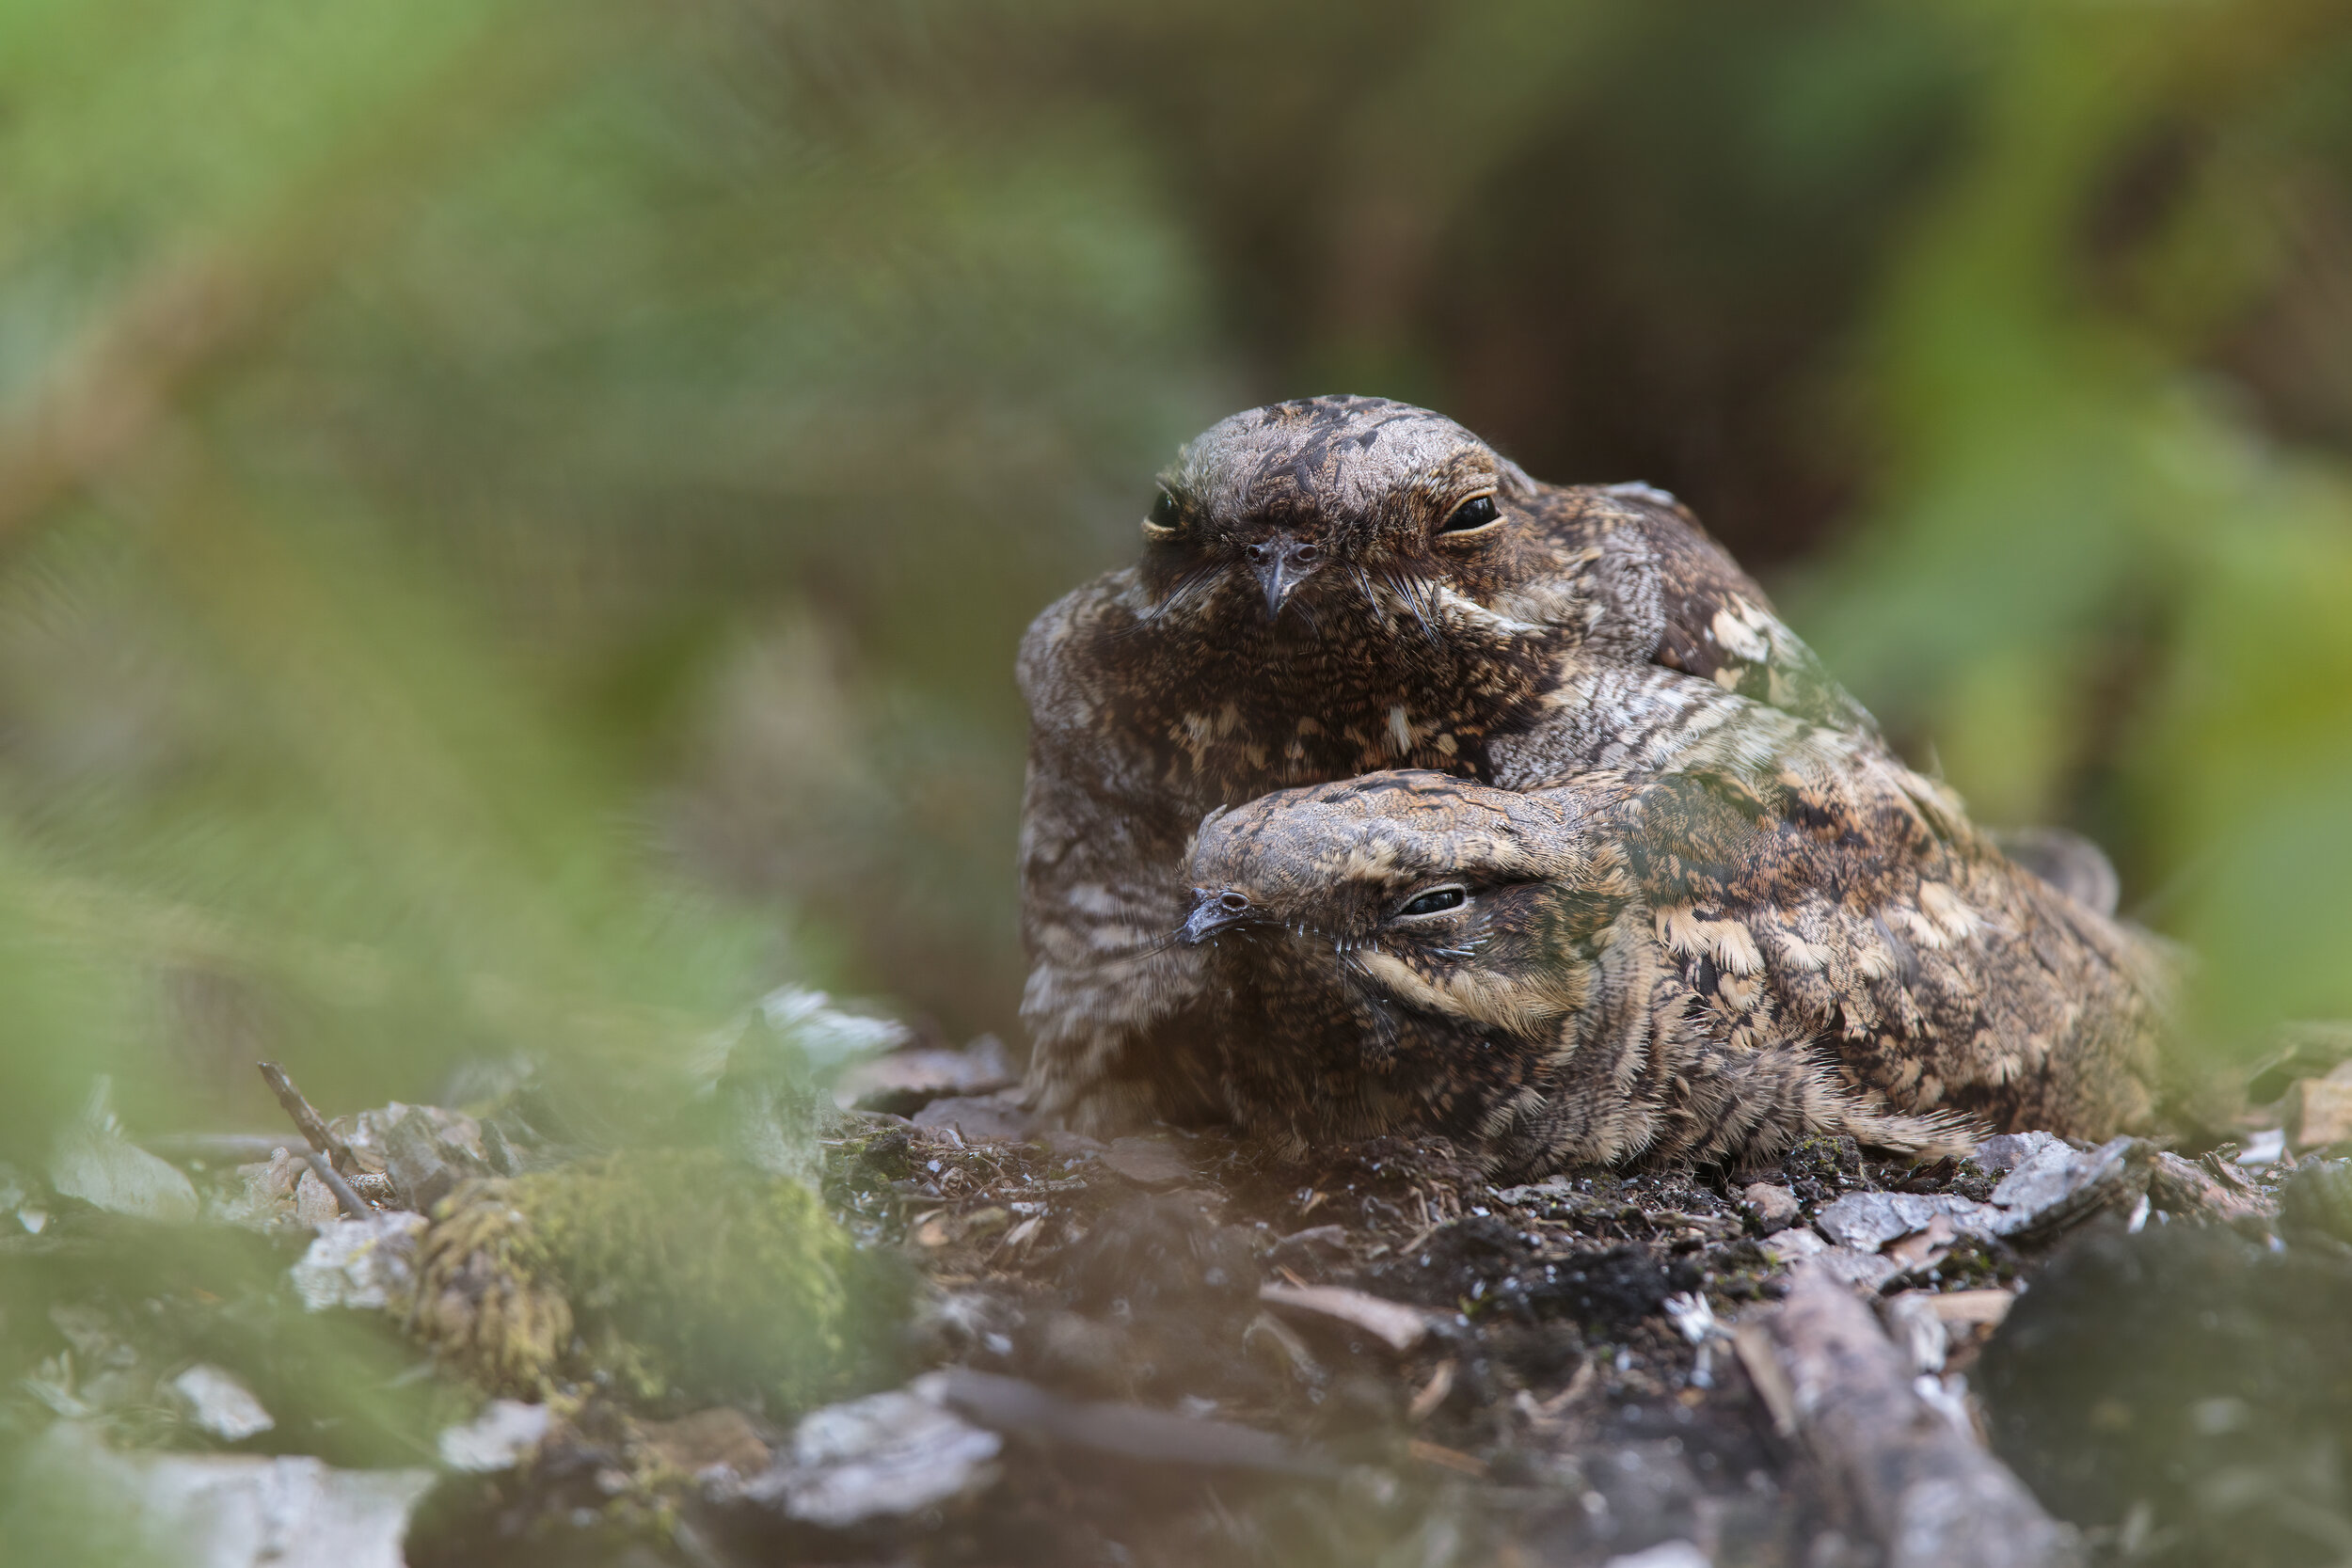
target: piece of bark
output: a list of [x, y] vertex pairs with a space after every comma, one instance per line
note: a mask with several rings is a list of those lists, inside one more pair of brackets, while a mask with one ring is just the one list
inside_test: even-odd
[[2278, 1215], [2277, 1200], [2247, 1183], [2233, 1171], [2225, 1179], [2204, 1165], [2166, 1150], [2152, 1157], [2149, 1169], [2149, 1198], [2167, 1213], [2205, 1217], [2227, 1221], [2246, 1219], [2266, 1224]]
[[1996, 1134], [1979, 1142], [1973, 1157], [1987, 1175], [2003, 1176], [2013, 1170], [2044, 1148], [2063, 1142], [2053, 1133], [2040, 1131], [2029, 1131], [2024, 1132]]
[[2070, 1568], [2082, 1560], [2074, 1531], [2051, 1518], [2012, 1473], [1954, 1429], [1915, 1393], [1906, 1355], [1887, 1338], [1868, 1307], [1814, 1265], [1802, 1265], [1783, 1306], [1740, 1343], [1743, 1361], [1768, 1360], [1771, 1371], [1756, 1382], [1777, 1416], [1781, 1408], [1846, 1501], [1853, 1516], [1880, 1543], [1888, 1568]]
[[2122, 1135], [2092, 1150], [2079, 1151], [2055, 1140], [2039, 1148], [2003, 1179], [1991, 1195], [1994, 1207], [2004, 1212], [1997, 1227], [2000, 1234], [2016, 1238], [2046, 1234], [2085, 1218], [2106, 1204], [2130, 1194], [2137, 1184], [2150, 1148], [2143, 1140]]

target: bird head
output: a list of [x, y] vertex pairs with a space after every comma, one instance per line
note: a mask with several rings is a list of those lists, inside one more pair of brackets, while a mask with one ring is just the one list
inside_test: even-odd
[[1398, 1031], [1440, 1053], [1507, 1036], [1530, 1041], [1549, 1037], [1562, 1015], [1582, 1005], [1597, 943], [1629, 898], [1620, 858], [1595, 851], [1580, 808], [1564, 791], [1526, 796], [1425, 771], [1398, 771], [1269, 795], [1204, 820], [1188, 865], [1194, 899], [1180, 937], [1192, 945], [1215, 944], [1220, 966], [1255, 974], [1272, 1006], [1326, 1031], [1355, 1027], [1376, 1048], [1395, 1044]]
[[1179, 597], [1195, 612], [1243, 627], [1317, 623], [1326, 610], [1370, 609], [1434, 623], [1439, 616], [1444, 589], [1480, 602], [1524, 573], [1529, 543], [1523, 523], [1536, 488], [1525, 474], [1470, 432], [1443, 416], [1380, 398], [1324, 397], [1275, 404], [1230, 416], [1191, 442], [1159, 480], [1159, 491], [1143, 524], [1145, 581], [1163, 604]]

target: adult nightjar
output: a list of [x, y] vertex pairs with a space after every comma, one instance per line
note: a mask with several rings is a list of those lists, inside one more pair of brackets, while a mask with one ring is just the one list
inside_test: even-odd
[[1033, 723], [1021, 847], [1024, 932], [1032, 965], [1022, 1009], [1033, 1039], [1030, 1089], [1041, 1109], [1096, 1132], [1142, 1117], [1213, 1117], [1223, 1107], [1200, 952], [1171, 940], [1189, 905], [1184, 855], [1202, 814], [1276, 790], [1393, 768], [1422, 768], [1521, 789], [1614, 766], [1658, 768], [1708, 756], [1765, 767], [1789, 735], [1823, 727], [1883, 756], [1871, 721], [1773, 614], [1763, 594], [1671, 497], [1641, 485], [1559, 487], [1536, 483], [1460, 425], [1430, 412], [1372, 398], [1320, 398], [1250, 410], [1212, 426], [1164, 474], [1142, 527], [1142, 560], [1085, 585], [1041, 614], [1023, 643], [1018, 668]]

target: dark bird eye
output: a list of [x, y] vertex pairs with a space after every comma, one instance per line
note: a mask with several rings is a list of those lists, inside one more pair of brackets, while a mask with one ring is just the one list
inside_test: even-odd
[[1177, 530], [1180, 520], [1178, 502], [1168, 491], [1162, 490], [1156, 496], [1147, 515], [1146, 527], [1154, 531], [1173, 532]]
[[1500, 513], [1491, 496], [1479, 496], [1465, 501], [1454, 510], [1438, 531], [1442, 533], [1459, 533], [1476, 531], [1500, 520]]
[[1459, 908], [1467, 902], [1467, 895], [1462, 888], [1449, 886], [1429, 891], [1415, 897], [1398, 911], [1399, 917], [1407, 917], [1435, 914]]

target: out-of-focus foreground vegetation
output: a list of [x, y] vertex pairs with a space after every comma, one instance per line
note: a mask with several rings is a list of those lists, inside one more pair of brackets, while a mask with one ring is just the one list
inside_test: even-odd
[[32, 1151], [104, 1069], [135, 1128], [275, 1123], [250, 1061], [277, 1055], [329, 1111], [429, 1094], [456, 1061], [525, 1053], [644, 1088], [737, 1008], [788, 977], [892, 997], [960, 1034], [1010, 1024], [1020, 969], [1010, 871], [1024, 733], [1009, 666], [1019, 630], [1046, 600], [1127, 554], [1150, 474], [1182, 438], [1232, 407], [1303, 391], [1379, 391], [1449, 410], [1552, 480], [1649, 479], [1689, 498], [1920, 760], [1936, 762], [1993, 822], [2069, 821], [2112, 847], [2142, 916], [2201, 952], [2193, 1037], [2226, 1060], [2280, 1019], [2352, 1009], [2352, 14], [2309, 0], [1578, 5], [1418, 0], [1277, 6], [445, 0], [289, 6], [236, 0], [9, 0], [0, 33], [0, 1141]]

